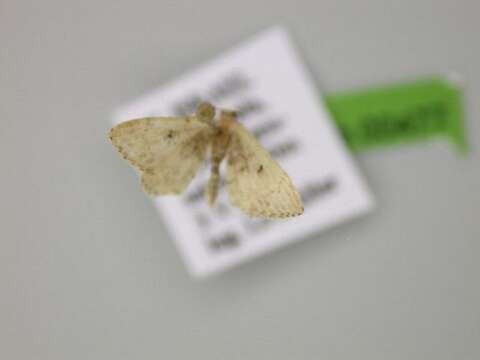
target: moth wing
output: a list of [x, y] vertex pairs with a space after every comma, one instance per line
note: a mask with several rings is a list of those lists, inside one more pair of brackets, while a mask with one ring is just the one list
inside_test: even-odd
[[142, 173], [141, 177], [143, 186], [147, 193], [154, 196], [166, 194], [177, 194], [182, 192], [191, 181], [204, 161], [211, 137], [211, 130], [209, 126], [193, 117], [180, 118], [170, 117], [150, 117], [126, 121], [114, 127], [110, 132], [110, 138], [112, 143], [127, 161]]
[[237, 122], [233, 122], [230, 128], [231, 138], [228, 151], [227, 180], [228, 192], [231, 202], [251, 217], [268, 218], [283, 218], [295, 216], [302, 214], [304, 210], [301, 199], [289, 176], [243, 125]]

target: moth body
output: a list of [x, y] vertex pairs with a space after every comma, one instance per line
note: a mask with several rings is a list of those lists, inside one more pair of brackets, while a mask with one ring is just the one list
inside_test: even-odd
[[229, 197], [232, 203], [251, 217], [270, 218], [282, 218], [300, 215], [304, 212], [300, 196], [286, 173], [243, 125], [237, 121], [235, 112], [222, 110], [218, 121], [215, 121], [215, 109], [210, 103], [201, 103], [193, 116], [184, 118], [164, 117], [142, 118], [121, 123], [111, 130], [110, 139], [122, 156], [141, 172], [141, 178], [144, 189], [149, 195], [156, 196], [170, 194], [178, 194], [184, 191], [205, 160], [209, 152], [211, 159], [211, 173], [205, 192], [209, 206], [213, 206], [217, 197], [220, 180], [220, 164], [227, 157], [227, 167], [226, 182]]
[[214, 204], [218, 193], [218, 188], [220, 180], [220, 166], [227, 152], [229, 143], [231, 138], [230, 129], [232, 122], [236, 120], [233, 119], [234, 114], [222, 110], [219, 122], [216, 124], [216, 128], [212, 139], [211, 158], [211, 172], [209, 181], [206, 188], [206, 195], [208, 204], [211, 208]]

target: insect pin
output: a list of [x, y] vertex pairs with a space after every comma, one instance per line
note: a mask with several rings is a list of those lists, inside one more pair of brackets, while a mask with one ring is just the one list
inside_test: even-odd
[[110, 138], [113, 145], [130, 164], [140, 171], [143, 187], [147, 194], [154, 196], [183, 193], [209, 154], [211, 162], [211, 175], [205, 190], [208, 205], [213, 206], [217, 196], [220, 179], [220, 164], [225, 157], [227, 161], [226, 185], [231, 203], [251, 217], [274, 219], [291, 217], [301, 215], [304, 210], [300, 196], [288, 175], [255, 138], [236, 118], [236, 112], [221, 110], [219, 120], [215, 119], [215, 109], [210, 103], [204, 102], [199, 104], [194, 115], [186, 117], [148, 117], [123, 122], [111, 129]]

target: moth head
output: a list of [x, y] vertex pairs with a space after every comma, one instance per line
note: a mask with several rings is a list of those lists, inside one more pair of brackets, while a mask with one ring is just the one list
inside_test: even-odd
[[207, 102], [201, 102], [197, 107], [196, 112], [195, 114], [198, 120], [207, 123], [213, 123], [213, 121], [215, 114], [215, 109], [213, 105]]

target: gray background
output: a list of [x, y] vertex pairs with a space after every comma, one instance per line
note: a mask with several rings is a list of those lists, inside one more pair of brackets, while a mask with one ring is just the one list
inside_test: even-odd
[[[478, 359], [480, 355], [479, 217], [480, 207], [479, 111], [480, 79], [479, 3], [475, 1], [294, 1], [290, 2], [268, 1], [13, 1], [0, 0], [0, 161], [2, 168], [0, 203], [0, 359]], [[111, 110], [221, 52], [239, 41], [273, 24], [285, 24], [290, 30], [320, 89], [327, 92], [439, 72], [458, 71], [465, 79], [469, 137], [473, 149], [467, 157], [459, 156], [443, 141], [373, 151], [356, 157], [378, 200], [376, 212], [204, 282], [191, 280], [147, 197], [139, 191], [138, 180], [105, 139]]]

